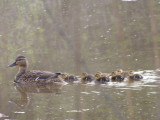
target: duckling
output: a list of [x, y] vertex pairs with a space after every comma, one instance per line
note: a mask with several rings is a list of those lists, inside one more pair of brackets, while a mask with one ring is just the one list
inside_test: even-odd
[[44, 84], [59, 83], [65, 83], [63, 79], [58, 76], [62, 74], [63, 73], [56, 73], [45, 71], [41, 71], [37, 70], [27, 71], [28, 63], [28, 59], [27, 61], [26, 57], [22, 56], [18, 56], [15, 61], [16, 62], [11, 63], [13, 64], [8, 65], [8, 67], [18, 66], [19, 68], [19, 70], [15, 77], [14, 82], [22, 84]]
[[144, 78], [143, 77], [143, 76], [139, 74], [134, 74], [133, 70], [132, 72], [131, 70], [128, 75], [128, 79], [131, 80], [138, 81]]
[[117, 73], [117, 71], [115, 71], [111, 73], [111, 78], [112, 82], [122, 82], [124, 79], [124, 77], [120, 74]]
[[95, 80], [94, 76], [91, 74], [86, 73], [82, 73], [81, 77], [81, 81], [84, 82], [91, 82]]
[[109, 76], [108, 75], [104, 73], [100, 73], [100, 71], [98, 74], [98, 72], [95, 74], [96, 82], [100, 83], [104, 83], [109, 82]]
[[71, 74], [64, 73], [64, 74], [61, 75], [61, 76], [64, 80], [66, 82], [73, 82], [78, 80], [77, 77]]
[[127, 71], [123, 71], [122, 69], [118, 69], [117, 72], [117, 74], [122, 75], [125, 79], [127, 77], [129, 72]]

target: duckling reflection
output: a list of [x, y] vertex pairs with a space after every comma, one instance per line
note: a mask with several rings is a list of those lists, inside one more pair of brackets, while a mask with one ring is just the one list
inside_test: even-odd
[[20, 94], [20, 98], [18, 99], [13, 99], [9, 100], [12, 101], [10, 102], [16, 104], [19, 108], [23, 108], [27, 107], [30, 103], [31, 99], [28, 94], [29, 93], [34, 93], [41, 94], [46, 93], [57, 94], [61, 94], [61, 90], [63, 86], [64, 85], [56, 84], [40, 85], [24, 85], [15, 83], [15, 85], [14, 83], [16, 89]]

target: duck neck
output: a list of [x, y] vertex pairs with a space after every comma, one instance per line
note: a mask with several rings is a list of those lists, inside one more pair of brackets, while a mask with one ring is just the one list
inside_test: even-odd
[[20, 66], [19, 69], [19, 70], [15, 78], [16, 81], [18, 81], [18, 80], [26, 71], [27, 67], [22, 66], [24, 67]]

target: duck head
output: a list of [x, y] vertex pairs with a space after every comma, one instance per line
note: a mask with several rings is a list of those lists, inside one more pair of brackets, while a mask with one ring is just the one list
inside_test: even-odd
[[23, 56], [18, 56], [15, 61], [16, 62], [14, 62], [11, 64], [7, 66], [9, 67], [17, 66], [22, 67], [27, 67], [28, 63], [26, 58]]

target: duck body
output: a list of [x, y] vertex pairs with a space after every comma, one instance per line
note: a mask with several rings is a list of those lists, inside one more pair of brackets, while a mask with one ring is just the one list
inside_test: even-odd
[[133, 80], [138, 81], [144, 78], [143, 77], [143, 76], [139, 74], [132, 74], [134, 75], [130, 75], [129, 78], [128, 76], [129, 80]]
[[95, 74], [96, 82], [98, 83], [102, 83], [102, 84], [106, 83], [110, 81], [109, 76], [105, 73], [98, 72]]
[[117, 75], [112, 77], [111, 78], [112, 82], [120, 82], [124, 81], [124, 77], [121, 75]]
[[19, 76], [16, 75], [14, 82], [24, 84], [48, 84], [58, 82], [63, 82], [63, 78], [62, 80], [59, 76], [58, 78], [59, 74], [60, 73], [54, 73], [46, 71], [43, 71], [34, 70], [30, 71], [27, 71], [23, 74], [22, 74]]
[[120, 82], [124, 81], [124, 79], [123, 75], [119, 74], [115, 71], [116, 72], [112, 72], [111, 75], [112, 76], [111, 79], [112, 82]]
[[78, 81], [78, 78], [74, 75], [66, 73], [65, 73], [61, 75], [60, 75], [64, 80], [66, 82], [71, 82]]
[[129, 80], [138, 81], [144, 78], [143, 77], [143, 76], [139, 74], [137, 74], [132, 71], [131, 70], [128, 74], [128, 78]]
[[95, 79], [93, 75], [89, 75], [83, 78], [81, 79], [84, 81], [91, 82]]
[[27, 59], [23, 56], [18, 56], [15, 61], [15, 62], [8, 66], [9, 67], [18, 66], [19, 68], [19, 70], [16, 76], [15, 75], [15, 79], [14, 82], [22, 84], [44, 84], [59, 83], [65, 83], [62, 78], [61, 78], [58, 76], [62, 74], [60, 73], [54, 73], [46, 71], [42, 71], [36, 70], [28, 71], [26, 70], [28, 65]]
[[100, 77], [100, 78], [95, 80], [99, 83], [106, 83], [110, 81], [109, 78], [110, 77]]
[[90, 82], [94, 81], [95, 79], [96, 78], [92, 75], [87, 73], [82, 73], [81, 80], [83, 83]]
[[78, 80], [75, 76], [71, 75], [72, 76], [68, 76], [68, 77], [64, 79], [64, 81], [69, 82], [73, 82]]

